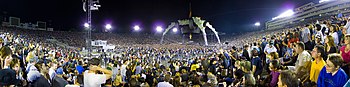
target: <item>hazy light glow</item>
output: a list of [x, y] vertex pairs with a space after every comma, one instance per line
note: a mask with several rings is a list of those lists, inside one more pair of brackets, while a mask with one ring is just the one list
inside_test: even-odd
[[137, 25], [136, 25], [133, 27], [135, 31], [139, 31], [140, 29], [141, 28]]
[[257, 22], [253, 25], [258, 26], [262, 25], [259, 23], [261, 22]]
[[173, 28], [172, 30], [175, 34], [178, 30], [177, 28]]
[[319, 3], [327, 2], [330, 1], [334, 1], [332, 0], [320, 0]]
[[105, 28], [108, 30], [112, 28], [111, 24], [106, 24]]
[[284, 12], [278, 16], [271, 19], [273, 20], [286, 17], [290, 17], [290, 16], [294, 15], [294, 11], [292, 10], [288, 10]]
[[84, 23], [84, 26], [85, 28], [89, 28], [89, 24], [88, 23]]
[[157, 32], [162, 32], [163, 30], [164, 29], [160, 26], [157, 26], [156, 29]]

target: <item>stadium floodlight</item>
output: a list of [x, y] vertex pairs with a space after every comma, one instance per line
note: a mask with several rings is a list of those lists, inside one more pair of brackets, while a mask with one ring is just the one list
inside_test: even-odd
[[177, 28], [173, 28], [172, 30], [175, 34], [178, 30]]
[[286, 17], [290, 17], [290, 16], [294, 15], [294, 11], [292, 10], [288, 10], [284, 12], [278, 16], [271, 19], [273, 20]]
[[105, 28], [108, 30], [110, 30], [112, 28], [111, 24], [106, 24]]
[[90, 25], [88, 23], [84, 23], [84, 27], [87, 28], [89, 28]]
[[258, 26], [262, 25], [259, 23], [261, 22], [257, 22], [253, 25]]
[[133, 27], [135, 31], [139, 31], [140, 29], [141, 28], [137, 25], [136, 25]]
[[327, 2], [330, 1], [334, 1], [332, 0], [320, 0], [319, 3]]
[[163, 30], [164, 29], [160, 26], [157, 26], [156, 29], [157, 32], [162, 32]]

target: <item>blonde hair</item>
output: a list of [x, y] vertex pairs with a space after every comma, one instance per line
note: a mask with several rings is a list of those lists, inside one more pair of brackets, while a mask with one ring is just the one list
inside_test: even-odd
[[279, 57], [278, 53], [277, 52], [273, 52], [267, 55], [267, 56], [272, 58], [273, 59], [278, 59]]

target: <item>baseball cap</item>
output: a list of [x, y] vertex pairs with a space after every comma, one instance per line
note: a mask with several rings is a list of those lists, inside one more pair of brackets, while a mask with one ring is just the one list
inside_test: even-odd
[[61, 67], [57, 69], [56, 72], [58, 75], [62, 75], [63, 73], [63, 68]]
[[321, 38], [321, 35], [320, 34], [316, 34], [315, 37], [316, 38]]

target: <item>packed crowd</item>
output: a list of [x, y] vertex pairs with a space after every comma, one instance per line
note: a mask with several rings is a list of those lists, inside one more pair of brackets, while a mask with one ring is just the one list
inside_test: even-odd
[[[154, 37], [147, 37], [141, 41], [133, 42], [125, 39], [130, 39], [137, 38], [137, 36], [118, 35], [110, 37], [107, 35], [93, 35], [95, 39], [104, 38], [111, 38], [111, 40], [119, 40], [114, 44], [136, 44], [133, 46], [119, 46], [108, 53], [102, 51], [100, 57], [88, 59], [81, 55], [80, 49], [69, 48], [58, 46], [46, 40], [50, 38], [57, 39], [70, 45], [83, 46], [84, 42], [83, 33], [67, 33], [63, 34], [58, 32], [32, 31], [2, 27], [0, 34], [0, 86], [10, 87], [13, 86], [44, 87], [147, 87], [277, 87], [310, 87], [314, 86], [321, 87], [346, 87], [350, 86], [350, 50], [350, 18], [342, 18], [319, 21], [288, 29], [249, 33], [250, 37], [237, 37], [231, 41], [229, 45], [235, 45], [229, 48], [177, 45], [160, 45], [151, 42], [159, 42], [159, 39], [153, 41]], [[137, 47], [136, 43], [142, 45]]]
[[[10, 33], [22, 35], [26, 35], [31, 38], [36, 38], [42, 40], [40, 41], [45, 41], [48, 39], [53, 39], [58, 40], [58, 41], [68, 45], [68, 46], [72, 46], [80, 48], [84, 47], [86, 45], [86, 41], [85, 41], [87, 36], [86, 32], [79, 32], [59, 31], [40, 31], [30, 30], [12, 27], [0, 27], [1, 31]], [[141, 45], [148, 44], [159, 44], [160, 42], [161, 36], [157, 34], [139, 33], [130, 34], [122, 33], [115, 34], [113, 33], [92, 33], [91, 38], [93, 40], [104, 40], [108, 41], [108, 44], [121, 45], [123, 46], [131, 44], [137, 44]], [[170, 36], [169, 35], [165, 36], [164, 43], [165, 44], [177, 43], [183, 41], [181, 40], [182, 36], [180, 35], [175, 34]]]

